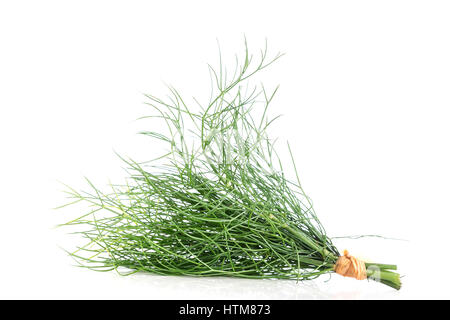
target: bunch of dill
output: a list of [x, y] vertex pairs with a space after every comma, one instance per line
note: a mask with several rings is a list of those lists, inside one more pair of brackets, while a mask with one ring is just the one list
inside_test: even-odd
[[[268, 93], [263, 86], [251, 86], [251, 78], [281, 57], [279, 53], [269, 60], [266, 46], [257, 59], [250, 54], [246, 43], [242, 60], [237, 58], [233, 75], [229, 76], [221, 62], [217, 70], [210, 66], [211, 84], [211, 97], [208, 104], [203, 106], [196, 101], [198, 112], [188, 105], [177, 90], [169, 86], [170, 95], [166, 101], [147, 94], [148, 104], [154, 108], [155, 114], [147, 117], [163, 121], [167, 126], [167, 132], [140, 132], [167, 144], [167, 153], [149, 162], [141, 163], [121, 157], [127, 166], [128, 180], [122, 185], [114, 185], [108, 193], [102, 192], [89, 181], [91, 192], [79, 192], [73, 189], [67, 191], [73, 202], [89, 203], [89, 211], [77, 219], [64, 224], [82, 226], [78, 232], [87, 242], [71, 253], [82, 266], [96, 270], [116, 270], [122, 274], [144, 271], [164, 275], [225, 276], [252, 278], [311, 279], [332, 271], [340, 254], [325, 232], [299, 182], [288, 180], [283, 172], [283, 166], [266, 131], [276, 118], [268, 119], [267, 110], [277, 90]], [[395, 288], [400, 289], [400, 281], [394, 265], [372, 264], [366, 263], [368, 277]]]

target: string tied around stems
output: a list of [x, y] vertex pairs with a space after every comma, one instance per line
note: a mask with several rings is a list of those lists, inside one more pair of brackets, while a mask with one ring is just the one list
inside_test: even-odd
[[344, 250], [344, 254], [338, 258], [337, 262], [334, 266], [334, 271], [339, 274], [345, 277], [352, 277], [358, 280], [363, 280], [367, 278], [367, 274], [366, 269], [365, 262], [350, 255], [348, 250]]

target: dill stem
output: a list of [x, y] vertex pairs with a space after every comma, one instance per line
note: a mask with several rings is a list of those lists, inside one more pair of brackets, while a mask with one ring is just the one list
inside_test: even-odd
[[401, 283], [399, 274], [397, 273], [386, 270], [379, 270], [367, 269], [367, 278], [376, 281], [380, 282], [393, 288], [397, 290], [399, 290], [401, 286]]
[[290, 226], [284, 225], [284, 228], [288, 230], [295, 235], [303, 242], [309, 246], [312, 249], [318, 252], [320, 252], [325, 259], [330, 259], [336, 262], [337, 258], [334, 254], [330, 252], [325, 248], [320, 246], [315, 242], [312, 240], [300, 230], [296, 228], [295, 229]]

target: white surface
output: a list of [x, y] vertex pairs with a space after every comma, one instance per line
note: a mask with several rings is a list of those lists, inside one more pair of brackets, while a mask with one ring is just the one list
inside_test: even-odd
[[[450, 93], [450, 3], [442, 1], [235, 1], [3, 1], [0, 5], [0, 132], [1, 140], [0, 175], [0, 298], [211, 298], [283, 299], [320, 298], [449, 298], [446, 269], [449, 264], [448, 243], [450, 176]], [[51, 228], [75, 213], [76, 208], [59, 211], [50, 210], [65, 201], [58, 180], [77, 188], [84, 186], [82, 175], [101, 185], [124, 176], [113, 150], [138, 158], [151, 158], [154, 154], [150, 140], [134, 135], [143, 126], [133, 120], [147, 113], [142, 93], [165, 95], [163, 81], [172, 84], [188, 97], [207, 94], [208, 76], [206, 62], [216, 63], [218, 38], [226, 56], [241, 49], [244, 33], [253, 49], [258, 50], [267, 36], [271, 52], [282, 51], [288, 54], [268, 73], [269, 84], [282, 84], [271, 111], [286, 115], [278, 122], [276, 135], [291, 142], [305, 191], [314, 199], [316, 211], [330, 235], [377, 234], [410, 240], [396, 241], [365, 239], [337, 242], [339, 248], [380, 262], [397, 263], [403, 276], [404, 287], [398, 292], [375, 283], [360, 282], [335, 275], [308, 282], [244, 280], [222, 278], [210, 279], [140, 275], [121, 277], [113, 273], [98, 273], [73, 267], [71, 260], [57, 247], [67, 238]]]

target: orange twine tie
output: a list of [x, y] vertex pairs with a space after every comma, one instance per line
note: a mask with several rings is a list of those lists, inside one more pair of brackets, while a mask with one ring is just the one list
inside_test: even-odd
[[367, 278], [366, 268], [365, 266], [365, 262], [354, 257], [350, 255], [348, 251], [344, 249], [344, 255], [339, 257], [334, 267], [334, 271], [339, 274], [346, 277], [352, 277], [358, 280], [363, 280]]

